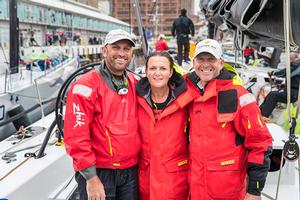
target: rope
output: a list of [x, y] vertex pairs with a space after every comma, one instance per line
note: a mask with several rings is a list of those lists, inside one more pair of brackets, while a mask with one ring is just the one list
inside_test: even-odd
[[[30, 156], [26, 158], [16, 166], [12, 168], [9, 172], [7, 172], [4, 176], [0, 177], [0, 181], [4, 180], [7, 177], [12, 173], [26, 162], [31, 158], [33, 157], [31, 156]], [[14, 153], [29, 149], [34, 148], [40, 146], [41, 146], [41, 144], [37, 144], [37, 145], [32, 146], [18, 150], [14, 151]], [[32, 153], [29, 154], [34, 154], [34, 155], [38, 153], [40, 150], [40, 148], [39, 148]], [[54, 135], [55, 131], [52, 131], [50, 138], [51, 137]], [[8, 152], [8, 150], [7, 150], [3, 153]], [[10, 150], [12, 148], [8, 149]]]
[[[33, 157], [28, 157], [16, 166], [10, 170], [10, 171], [0, 178], [0, 182], [1, 181], [3, 180], [7, 177], [18, 168], [21, 166], [31, 158]], [[36, 153], [40, 150], [39, 149], [34, 152], [35, 153]]]

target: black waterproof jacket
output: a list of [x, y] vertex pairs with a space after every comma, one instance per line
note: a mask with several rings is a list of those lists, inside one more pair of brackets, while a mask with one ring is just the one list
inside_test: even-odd
[[172, 30], [172, 34], [175, 38], [175, 35], [185, 35], [192, 34], [190, 35], [194, 36], [194, 25], [191, 19], [186, 16], [180, 15], [173, 23]]

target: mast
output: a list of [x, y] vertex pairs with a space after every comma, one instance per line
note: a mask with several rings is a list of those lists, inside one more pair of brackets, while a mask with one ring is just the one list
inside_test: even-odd
[[19, 21], [17, 17], [17, 1], [15, 0], [9, 0], [9, 23], [10, 43], [9, 48], [10, 68], [10, 72], [11, 74], [16, 73], [18, 73], [18, 69], [19, 53]]
[[144, 56], [147, 56], [148, 54], [148, 44], [146, 38], [145, 31], [143, 27], [142, 21], [140, 8], [139, 3], [139, 2], [140, 1], [136, 0], [131, 1], [133, 2], [133, 8], [134, 6], [137, 22], [137, 23], [139, 34], [141, 37], [143, 52]]

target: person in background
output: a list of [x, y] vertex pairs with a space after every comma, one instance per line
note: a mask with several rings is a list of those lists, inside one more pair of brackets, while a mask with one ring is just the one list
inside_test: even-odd
[[159, 35], [158, 39], [155, 44], [155, 47], [156, 51], [167, 51], [169, 49], [166, 41], [165, 40], [165, 36], [163, 35]]
[[[264, 100], [264, 101], [260, 106], [261, 112], [264, 117], [269, 118], [277, 104], [279, 102], [283, 103], [287, 103], [287, 88], [285, 84], [283, 88], [276, 91], [272, 91], [268, 94]], [[300, 59], [298, 54], [293, 52], [290, 56], [291, 66], [291, 99], [290, 99], [292, 103], [296, 102], [298, 98], [298, 94], [300, 77]], [[286, 77], [286, 69], [281, 69], [283, 70], [278, 70], [269, 72], [269, 76], [270, 76]], [[269, 121], [269, 119], [265, 120]]]
[[22, 31], [19, 31], [19, 37], [20, 43], [20, 47], [23, 47], [24, 36]]
[[105, 200], [121, 199], [124, 200], [138, 200], [138, 177], [137, 170], [138, 154], [140, 150], [140, 138], [138, 132], [138, 128], [135, 85], [136, 81], [132, 73], [125, 71], [131, 61], [135, 44], [128, 32], [118, 29], [109, 32], [106, 36], [102, 51], [105, 60], [95, 69], [81, 76], [72, 86], [68, 94], [64, 126], [65, 134], [64, 132], [65, 146], [68, 154], [72, 157], [74, 169], [76, 173], [75, 177], [78, 184], [78, 189], [80, 196], [80, 200]]
[[140, 154], [139, 167], [139, 200], [175, 199], [180, 200], [187, 200], [189, 191], [188, 186], [188, 169], [189, 165], [187, 133], [188, 113], [188, 109], [186, 105], [193, 99], [187, 92], [186, 80], [173, 69], [173, 58], [166, 52], [154, 52], [146, 59], [146, 76], [137, 83], [136, 87], [138, 98], [138, 104], [139, 130], [141, 139], [142, 147]]
[[258, 106], [255, 97], [250, 93], [241, 85], [234, 83], [234, 75], [223, 67], [224, 63], [222, 49], [221, 45], [215, 40], [209, 39], [205, 39], [197, 44], [195, 55], [193, 62], [195, 71], [191, 73], [187, 76], [187, 83], [189, 90], [197, 94], [190, 106], [190, 143], [189, 147], [190, 165], [190, 192], [192, 200], [212, 200], [216, 199], [223, 200], [227, 199], [244, 200], [260, 200], [261, 191], [263, 190], [270, 163], [269, 155], [272, 153], [272, 138], [263, 120]]
[[[178, 50], [177, 59], [179, 65], [181, 66], [182, 64], [183, 58], [185, 62], [189, 62], [190, 61], [189, 56], [189, 52], [190, 46], [189, 39], [190, 41], [189, 34], [194, 37], [194, 25], [191, 19], [186, 16], [187, 12], [187, 10], [185, 9], [181, 9], [181, 14], [173, 23], [172, 29], [171, 32], [173, 37], [177, 36], [177, 46]], [[183, 47], [184, 49], [184, 57], [183, 54]]]
[[255, 55], [254, 48], [249, 47], [247, 46], [244, 51], [245, 63], [245, 64], [249, 64], [249, 61], [251, 58], [254, 62], [255, 58]]
[[29, 46], [39, 46], [39, 45], [35, 39], [35, 35], [34, 37], [35, 33], [34, 31], [30, 31], [30, 37]]

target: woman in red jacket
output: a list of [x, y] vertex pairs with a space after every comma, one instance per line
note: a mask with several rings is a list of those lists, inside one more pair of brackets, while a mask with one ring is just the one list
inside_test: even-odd
[[188, 143], [186, 129], [187, 125], [188, 111], [186, 105], [193, 99], [187, 92], [187, 87], [185, 81], [173, 68], [173, 61], [171, 56], [165, 52], [155, 52], [148, 57], [146, 61], [146, 77], [140, 80], [136, 85], [138, 104], [139, 130], [142, 144], [142, 148], [140, 153], [139, 168], [139, 194], [140, 200], [164, 200], [169, 199], [186, 200], [188, 196], [188, 169], [189, 165], [188, 156]]

